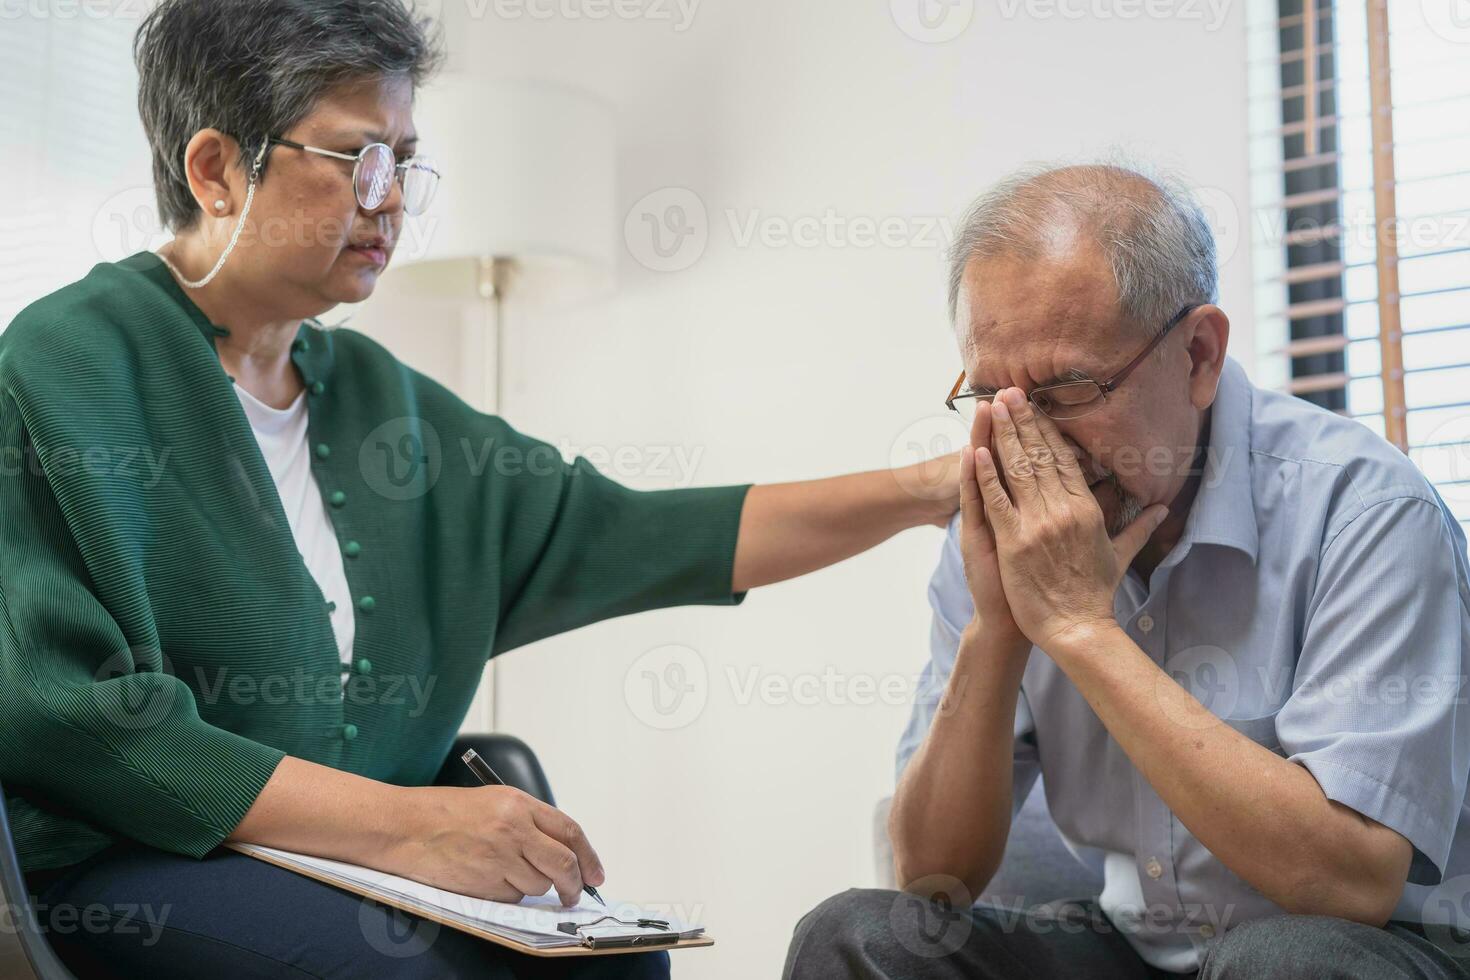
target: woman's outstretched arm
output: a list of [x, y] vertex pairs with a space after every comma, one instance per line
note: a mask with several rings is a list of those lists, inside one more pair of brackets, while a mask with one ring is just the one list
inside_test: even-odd
[[859, 554], [907, 528], [925, 525], [945, 526], [958, 506], [958, 456], [954, 454], [899, 469], [875, 471], [819, 480], [755, 486], [747, 494], [742, 511], [734, 565], [733, 591], [737, 592], [797, 577]]

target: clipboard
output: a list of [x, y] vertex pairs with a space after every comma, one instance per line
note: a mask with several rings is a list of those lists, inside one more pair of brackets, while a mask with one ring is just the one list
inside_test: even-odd
[[622, 943], [585, 937], [576, 932], [567, 933], [580, 939], [579, 944], [548, 948], [537, 947], [451, 917], [413, 902], [401, 901], [394, 896], [382, 894], [366, 888], [361, 889], [319, 873], [313, 869], [289, 863], [274, 856], [233, 842], [226, 842], [224, 846], [248, 856], [314, 879], [330, 886], [469, 934], [526, 955], [549, 958], [614, 955], [712, 946], [716, 940], [705, 932], [696, 937], [670, 940], [669, 936], [656, 937], [663, 942], [654, 942], [652, 937], [636, 937], [646, 941]]
[[622, 925], [631, 925], [642, 928], [654, 928], [653, 932], [634, 935], [604, 936], [597, 934], [597, 924], [580, 924], [573, 922], [558, 923], [558, 930], [570, 936], [577, 938], [582, 946], [593, 950], [662, 948], [676, 946], [681, 937], [678, 933], [658, 932], [658, 928], [667, 929], [667, 921], [642, 918], [632, 922], [617, 920]]

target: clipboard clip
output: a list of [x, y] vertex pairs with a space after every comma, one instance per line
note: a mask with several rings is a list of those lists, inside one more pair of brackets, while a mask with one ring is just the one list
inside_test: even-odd
[[[559, 931], [578, 938], [582, 946], [593, 949], [672, 945], [679, 941], [678, 933], [670, 932], [668, 920], [649, 918], [641, 918], [634, 920], [624, 920], [611, 915], [605, 915], [590, 923], [562, 922], [557, 927]], [[638, 928], [648, 928], [662, 931], [647, 935], [604, 937], [583, 934], [582, 930], [599, 925], [609, 920], [618, 924]]]

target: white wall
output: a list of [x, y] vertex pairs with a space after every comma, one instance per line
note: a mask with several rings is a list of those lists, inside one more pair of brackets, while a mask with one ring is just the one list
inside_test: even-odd
[[[522, 429], [552, 441], [623, 456], [622, 479], [644, 487], [795, 479], [888, 465], [944, 432], [932, 419], [959, 364], [944, 312], [940, 218], [951, 219], [987, 183], [1026, 160], [1094, 154], [1117, 147], [1186, 172], [1228, 226], [1222, 297], [1236, 318], [1233, 353], [1251, 367], [1249, 243], [1234, 241], [1246, 208], [1244, 27], [1238, 6], [1227, 6], [1217, 30], [1209, 4], [1158, 3], [1177, 17], [1123, 19], [1128, 0], [1085, 0], [1060, 10], [1038, 2], [987, 4], [953, 41], [924, 44], [906, 35], [882, 0], [706, 0], [686, 31], [655, 16], [674, 4], [628, 3], [644, 17], [592, 20], [593, 3], [444, 2], [456, 68], [496, 78], [549, 80], [586, 87], [619, 107], [621, 211], [635, 211], [616, 298], [571, 314], [511, 317], [502, 412]], [[609, 894], [664, 903], [705, 918], [719, 945], [675, 958], [679, 976], [741, 978], [777, 975], [794, 922], [826, 894], [872, 881], [870, 813], [875, 800], [892, 791], [892, 752], [908, 708], [880, 697], [884, 683], [909, 688], [926, 655], [926, 588], [941, 532], [916, 530], [837, 569], [752, 594], [741, 610], [679, 609], [610, 622], [513, 652], [497, 662], [497, 727], [524, 737], [540, 753], [564, 808], [582, 822], [609, 867]], [[675, 252], [677, 271], [653, 272], [642, 211], [660, 219], [673, 202], [708, 236], [704, 254]], [[751, 217], [782, 227], [831, 212], [837, 241], [813, 247], [736, 240]], [[906, 247], [862, 247], [850, 222], [895, 220]], [[649, 685], [661, 678], [692, 687], [674, 714], [660, 714]], [[780, 693], [791, 682], [815, 684], [816, 704]], [[661, 454], [676, 449], [697, 462], [690, 477]], [[671, 644], [683, 676], [665, 672]]]

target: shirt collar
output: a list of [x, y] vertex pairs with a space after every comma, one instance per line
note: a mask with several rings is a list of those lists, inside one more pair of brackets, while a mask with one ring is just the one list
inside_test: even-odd
[[1259, 542], [1251, 479], [1251, 428], [1253, 388], [1243, 369], [1234, 359], [1226, 357], [1211, 412], [1210, 431], [1204, 473], [1182, 535], [1185, 544], [1203, 543], [1233, 547], [1247, 554], [1254, 564], [1257, 558]]

